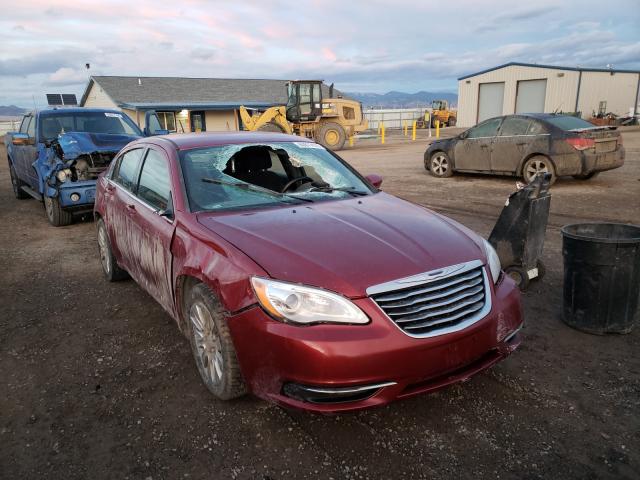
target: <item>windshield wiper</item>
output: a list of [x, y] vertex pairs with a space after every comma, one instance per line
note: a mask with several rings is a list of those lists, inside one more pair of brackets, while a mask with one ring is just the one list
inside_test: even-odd
[[355, 187], [352, 186], [348, 187], [333, 187], [329, 185], [324, 186], [314, 187], [309, 190], [311, 192], [317, 191], [330, 192], [336, 191], [349, 193], [358, 196], [364, 196], [369, 195], [370, 192], [355, 190]]
[[229, 186], [245, 190], [253, 191], [267, 194], [272, 196], [281, 198], [285, 197], [308, 202], [313, 202], [313, 200], [299, 197], [275, 191], [249, 183], [243, 182], [234, 182], [226, 181], [221, 179], [204, 177], [201, 180], [206, 183]]

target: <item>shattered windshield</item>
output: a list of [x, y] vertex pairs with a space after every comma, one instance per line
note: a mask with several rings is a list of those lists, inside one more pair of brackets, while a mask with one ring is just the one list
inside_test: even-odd
[[50, 141], [57, 138], [61, 133], [76, 132], [83, 132], [105, 134], [113, 134], [137, 136], [142, 136], [140, 129], [124, 114], [117, 112], [74, 112], [55, 111], [55, 113], [40, 115], [40, 142]]
[[266, 206], [277, 204], [335, 200], [371, 194], [369, 186], [351, 169], [322, 146], [308, 142], [280, 142], [264, 144], [241, 144], [206, 147], [181, 152], [181, 164], [191, 211], [207, 211]]

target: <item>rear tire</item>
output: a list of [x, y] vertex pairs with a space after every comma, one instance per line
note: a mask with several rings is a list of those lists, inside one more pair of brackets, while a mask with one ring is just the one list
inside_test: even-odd
[[96, 227], [100, 259], [104, 275], [109, 282], [113, 282], [129, 278], [129, 275], [127, 271], [119, 267], [114, 257], [107, 231], [106, 227], [102, 218], [99, 218]]
[[596, 177], [599, 173], [600, 172], [592, 172], [587, 174], [581, 175], [573, 175], [573, 178], [577, 180], [588, 180]]
[[320, 125], [316, 138], [318, 142], [325, 147], [333, 151], [341, 150], [343, 147], [346, 140], [346, 133], [341, 125], [334, 122], [327, 122]]
[[429, 159], [429, 170], [432, 176], [439, 178], [448, 178], [453, 175], [453, 171], [451, 162], [448, 156], [445, 152], [435, 152]]
[[536, 155], [527, 160], [523, 166], [522, 175], [523, 180], [528, 184], [532, 182], [538, 174], [545, 173], [551, 174], [551, 178], [548, 185], [553, 185], [557, 179], [554, 166], [550, 159], [541, 155]]
[[21, 187], [25, 184], [18, 177], [14, 167], [10, 160], [9, 162], [10, 177], [12, 184], [13, 191], [16, 199], [24, 199], [31, 198]]
[[73, 221], [73, 217], [71, 213], [64, 210], [61, 206], [58, 197], [52, 197], [44, 196], [44, 203], [47, 216], [48, 219], [51, 224], [52, 225], [57, 227], [70, 225]]
[[454, 117], [450, 117], [447, 124], [449, 127], [453, 127], [456, 126], [456, 118]]
[[187, 292], [184, 311], [186, 321], [189, 326], [191, 345], [197, 367], [203, 381], [211, 393], [221, 400], [228, 400], [239, 397], [245, 394], [247, 390], [243, 380], [235, 349], [227, 323], [222, 305], [209, 288], [203, 284], [197, 284]]

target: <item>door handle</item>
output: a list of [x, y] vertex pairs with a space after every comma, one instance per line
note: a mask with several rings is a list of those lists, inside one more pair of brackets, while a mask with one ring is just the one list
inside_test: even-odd
[[126, 207], [128, 212], [133, 213], [135, 213], [136, 210], [135, 205], [131, 204], [127, 204]]
[[526, 142], [516, 142], [516, 145], [521, 146], [525, 145], [528, 143]]
[[108, 183], [106, 187], [106, 190], [109, 192], [113, 192], [115, 189], [115, 187], [111, 184]]

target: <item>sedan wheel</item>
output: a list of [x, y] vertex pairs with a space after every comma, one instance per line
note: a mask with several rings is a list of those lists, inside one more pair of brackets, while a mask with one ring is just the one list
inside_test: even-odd
[[209, 390], [217, 397], [223, 400], [228, 400], [243, 395], [246, 391], [233, 342], [221, 304], [206, 285], [198, 284], [189, 290], [184, 312], [185, 311], [191, 334], [191, 345], [197, 367], [203, 381]]
[[525, 182], [530, 183], [535, 179], [537, 175], [547, 173], [551, 174], [550, 185], [555, 183], [556, 178], [554, 166], [548, 158], [543, 156], [534, 156], [528, 160], [524, 165], [522, 174]]
[[102, 218], [99, 218], [96, 225], [98, 245], [100, 260], [104, 275], [108, 281], [112, 282], [125, 279], [129, 277], [128, 273], [124, 269], [120, 268], [115, 260], [111, 247], [106, 227]]
[[453, 172], [450, 160], [446, 153], [442, 152], [437, 152], [431, 156], [429, 168], [430, 171], [433, 176], [441, 178], [452, 177]]

